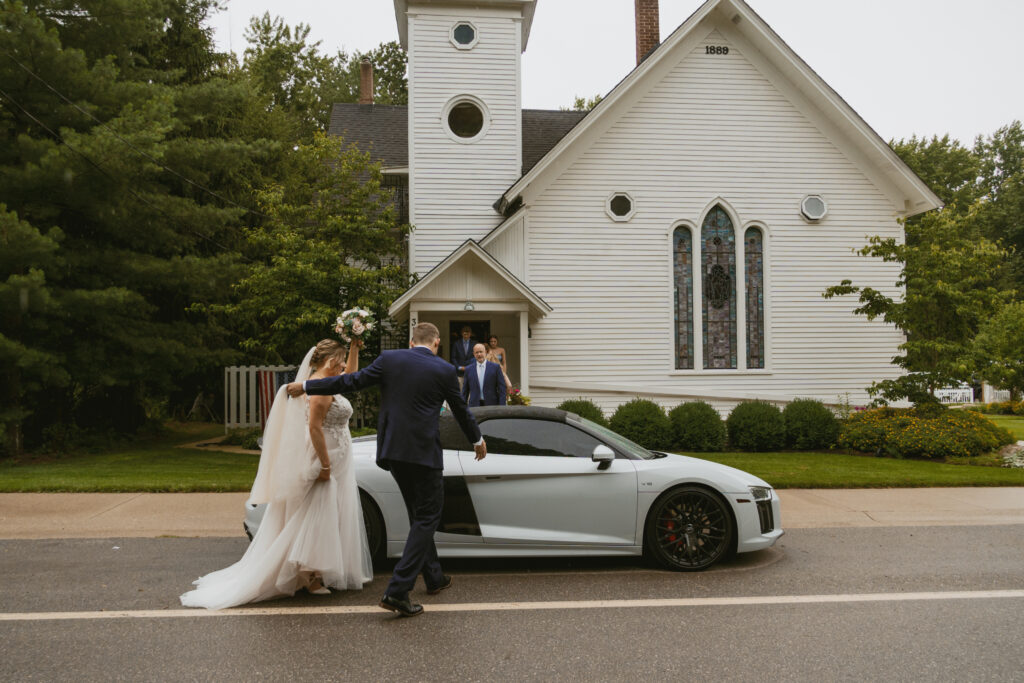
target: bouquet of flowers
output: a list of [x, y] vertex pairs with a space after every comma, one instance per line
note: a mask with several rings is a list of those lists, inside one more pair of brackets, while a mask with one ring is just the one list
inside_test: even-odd
[[357, 308], [345, 310], [336, 320], [335, 331], [345, 342], [350, 342], [354, 339], [362, 339], [364, 335], [375, 328], [377, 321], [368, 310]]

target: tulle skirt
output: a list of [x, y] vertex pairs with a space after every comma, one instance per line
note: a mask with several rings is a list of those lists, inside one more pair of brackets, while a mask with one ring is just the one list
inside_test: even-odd
[[371, 561], [351, 459], [332, 451], [332, 477], [327, 481], [314, 481], [303, 495], [285, 501], [268, 503], [262, 522], [247, 551], [237, 563], [204, 576], [194, 582], [195, 589], [181, 595], [183, 606], [218, 609], [290, 595], [307, 585], [311, 572], [319, 573], [327, 586], [337, 589], [359, 589], [373, 578]]

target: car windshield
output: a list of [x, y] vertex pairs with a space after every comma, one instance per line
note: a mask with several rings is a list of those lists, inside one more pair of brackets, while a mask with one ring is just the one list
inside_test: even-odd
[[662, 456], [648, 450], [615, 432], [594, 422], [578, 416], [567, 417], [567, 421], [576, 422], [595, 435], [614, 447], [629, 454], [642, 459], [655, 459]]

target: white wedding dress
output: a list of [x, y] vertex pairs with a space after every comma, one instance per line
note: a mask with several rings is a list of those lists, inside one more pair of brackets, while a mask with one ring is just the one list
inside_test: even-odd
[[[351, 439], [348, 424], [353, 409], [347, 399], [336, 395], [325, 417], [323, 428], [331, 464], [331, 478], [327, 481], [316, 481], [320, 467], [301, 416], [308, 416], [308, 398], [288, 399], [283, 386], [275, 399], [264, 437], [264, 448], [250, 501], [268, 503], [261, 525], [243, 557], [235, 564], [202, 577], [194, 582], [196, 589], [181, 595], [183, 606], [218, 609], [290, 595], [307, 586], [311, 572], [320, 573], [326, 586], [338, 589], [359, 589], [373, 578], [372, 567], [351, 456]], [[298, 374], [300, 378], [308, 377], [308, 355]]]

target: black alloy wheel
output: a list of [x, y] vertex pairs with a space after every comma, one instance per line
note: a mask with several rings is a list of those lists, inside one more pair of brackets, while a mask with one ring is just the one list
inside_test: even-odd
[[369, 495], [360, 490], [359, 495], [369, 551], [371, 559], [376, 563], [385, 559], [386, 551], [386, 535], [383, 517], [378, 507]]
[[646, 547], [651, 556], [663, 567], [677, 571], [697, 571], [705, 569], [732, 552], [734, 529], [731, 512], [726, 502], [709, 490], [694, 486], [683, 486], [671, 490], [662, 495], [652, 506], [647, 519], [645, 534]]

